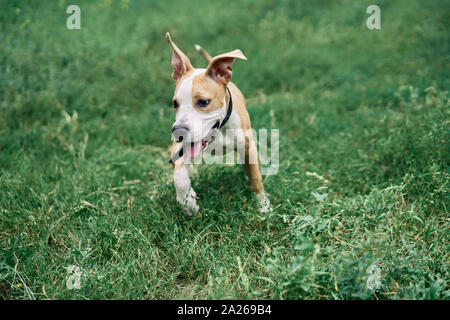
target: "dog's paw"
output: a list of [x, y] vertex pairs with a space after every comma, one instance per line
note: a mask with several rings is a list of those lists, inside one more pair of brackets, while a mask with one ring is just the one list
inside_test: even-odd
[[197, 204], [197, 196], [195, 192], [191, 187], [184, 197], [177, 197], [177, 200], [180, 204], [186, 216], [190, 217], [194, 214], [198, 212], [199, 208]]
[[266, 193], [264, 192], [257, 194], [256, 195], [258, 202], [259, 208], [259, 212], [262, 214], [267, 214], [272, 212], [273, 211], [268, 197]]

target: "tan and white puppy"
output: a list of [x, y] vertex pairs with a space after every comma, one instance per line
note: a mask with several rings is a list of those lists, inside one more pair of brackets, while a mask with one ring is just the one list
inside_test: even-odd
[[[171, 162], [173, 162], [174, 182], [177, 194], [176, 199], [181, 205], [186, 215], [190, 216], [198, 211], [197, 196], [191, 185], [189, 173], [190, 160], [197, 157], [202, 151], [217, 150], [217, 144], [224, 146], [237, 140], [236, 149], [244, 161], [245, 171], [250, 181], [250, 187], [256, 194], [259, 204], [259, 212], [267, 212], [271, 211], [270, 203], [264, 189], [257, 158], [257, 150], [253, 140], [249, 115], [246, 109], [245, 98], [238, 88], [231, 82], [232, 71], [231, 66], [235, 59], [247, 60], [240, 50], [236, 50], [212, 57], [197, 44], [196, 48], [208, 61], [208, 67], [204, 69], [194, 68], [187, 57], [172, 41], [169, 33], [166, 33], [166, 38], [171, 46], [173, 54], [171, 62], [173, 70], [172, 76], [176, 86], [173, 98], [173, 103], [176, 119], [172, 129], [173, 136], [175, 140], [171, 147]], [[218, 134], [218, 131], [224, 132], [231, 129], [240, 133], [237, 137], [232, 137], [231, 141], [227, 140], [226, 135]], [[215, 148], [209, 148], [210, 144], [215, 144]]]

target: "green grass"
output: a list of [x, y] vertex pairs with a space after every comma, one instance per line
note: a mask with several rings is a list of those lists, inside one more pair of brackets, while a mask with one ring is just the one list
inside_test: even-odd
[[[449, 299], [449, 102], [449, 3], [445, 1], [378, 1], [382, 16], [382, 30], [366, 29], [366, 9], [373, 1], [278, 1], [70, 1], [1, 1], [0, 23], [0, 297], [6, 299], [203, 299], [207, 298], [282, 299]], [[255, 200], [248, 188], [241, 166], [201, 166], [191, 181], [199, 197], [200, 213], [187, 221], [176, 201], [168, 155], [173, 114], [170, 104], [174, 87], [171, 77], [171, 52], [163, 36], [167, 30], [197, 68], [206, 64], [193, 47], [197, 42], [214, 55], [240, 48], [249, 60], [235, 63], [233, 80], [246, 96], [253, 127], [280, 129], [280, 166], [278, 174], [263, 178], [274, 208], [273, 216], [261, 221]], [[80, 5], [82, 30], [66, 30], [67, 6], [75, 3]], [[68, 290], [66, 267], [77, 265], [83, 271], [80, 290]], [[375, 263], [381, 271], [381, 286], [375, 290], [367, 289], [367, 268]], [[312, 192], [327, 193], [327, 199], [317, 202]]]

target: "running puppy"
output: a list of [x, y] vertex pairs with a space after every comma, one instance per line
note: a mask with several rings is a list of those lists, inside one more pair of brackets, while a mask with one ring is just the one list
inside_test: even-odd
[[[187, 57], [172, 41], [169, 32], [165, 36], [173, 51], [171, 63], [173, 70], [172, 76], [176, 84], [173, 100], [173, 105], [176, 116], [176, 120], [172, 128], [172, 133], [175, 141], [171, 147], [171, 160], [173, 164], [174, 182], [177, 194], [176, 199], [181, 205], [186, 215], [190, 216], [198, 211], [197, 196], [190, 183], [189, 172], [190, 160], [197, 157], [202, 151], [217, 150], [218, 145], [224, 148], [229, 144], [234, 146], [234, 139], [238, 139], [236, 149], [244, 161], [245, 171], [250, 181], [250, 187], [256, 194], [261, 212], [267, 212], [271, 211], [270, 203], [264, 189], [258, 163], [257, 151], [252, 135], [250, 120], [246, 107], [245, 98], [238, 88], [231, 81], [232, 71], [231, 66], [235, 59], [248, 60], [239, 49], [213, 57], [196, 44], [196, 48], [209, 63], [207, 69], [198, 69], [193, 67]], [[233, 129], [240, 134], [228, 139], [218, 132], [224, 133], [226, 129]]]

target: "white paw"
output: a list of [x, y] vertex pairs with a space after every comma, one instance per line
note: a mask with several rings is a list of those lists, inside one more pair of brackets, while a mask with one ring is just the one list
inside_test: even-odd
[[180, 204], [185, 214], [189, 217], [198, 212], [199, 208], [199, 207], [196, 202], [197, 202], [197, 196], [195, 192], [191, 187], [185, 196], [177, 196], [177, 200]]
[[273, 211], [268, 197], [266, 193], [264, 192], [261, 193], [256, 195], [258, 202], [259, 208], [259, 212], [264, 214], [269, 213], [270, 213]]

